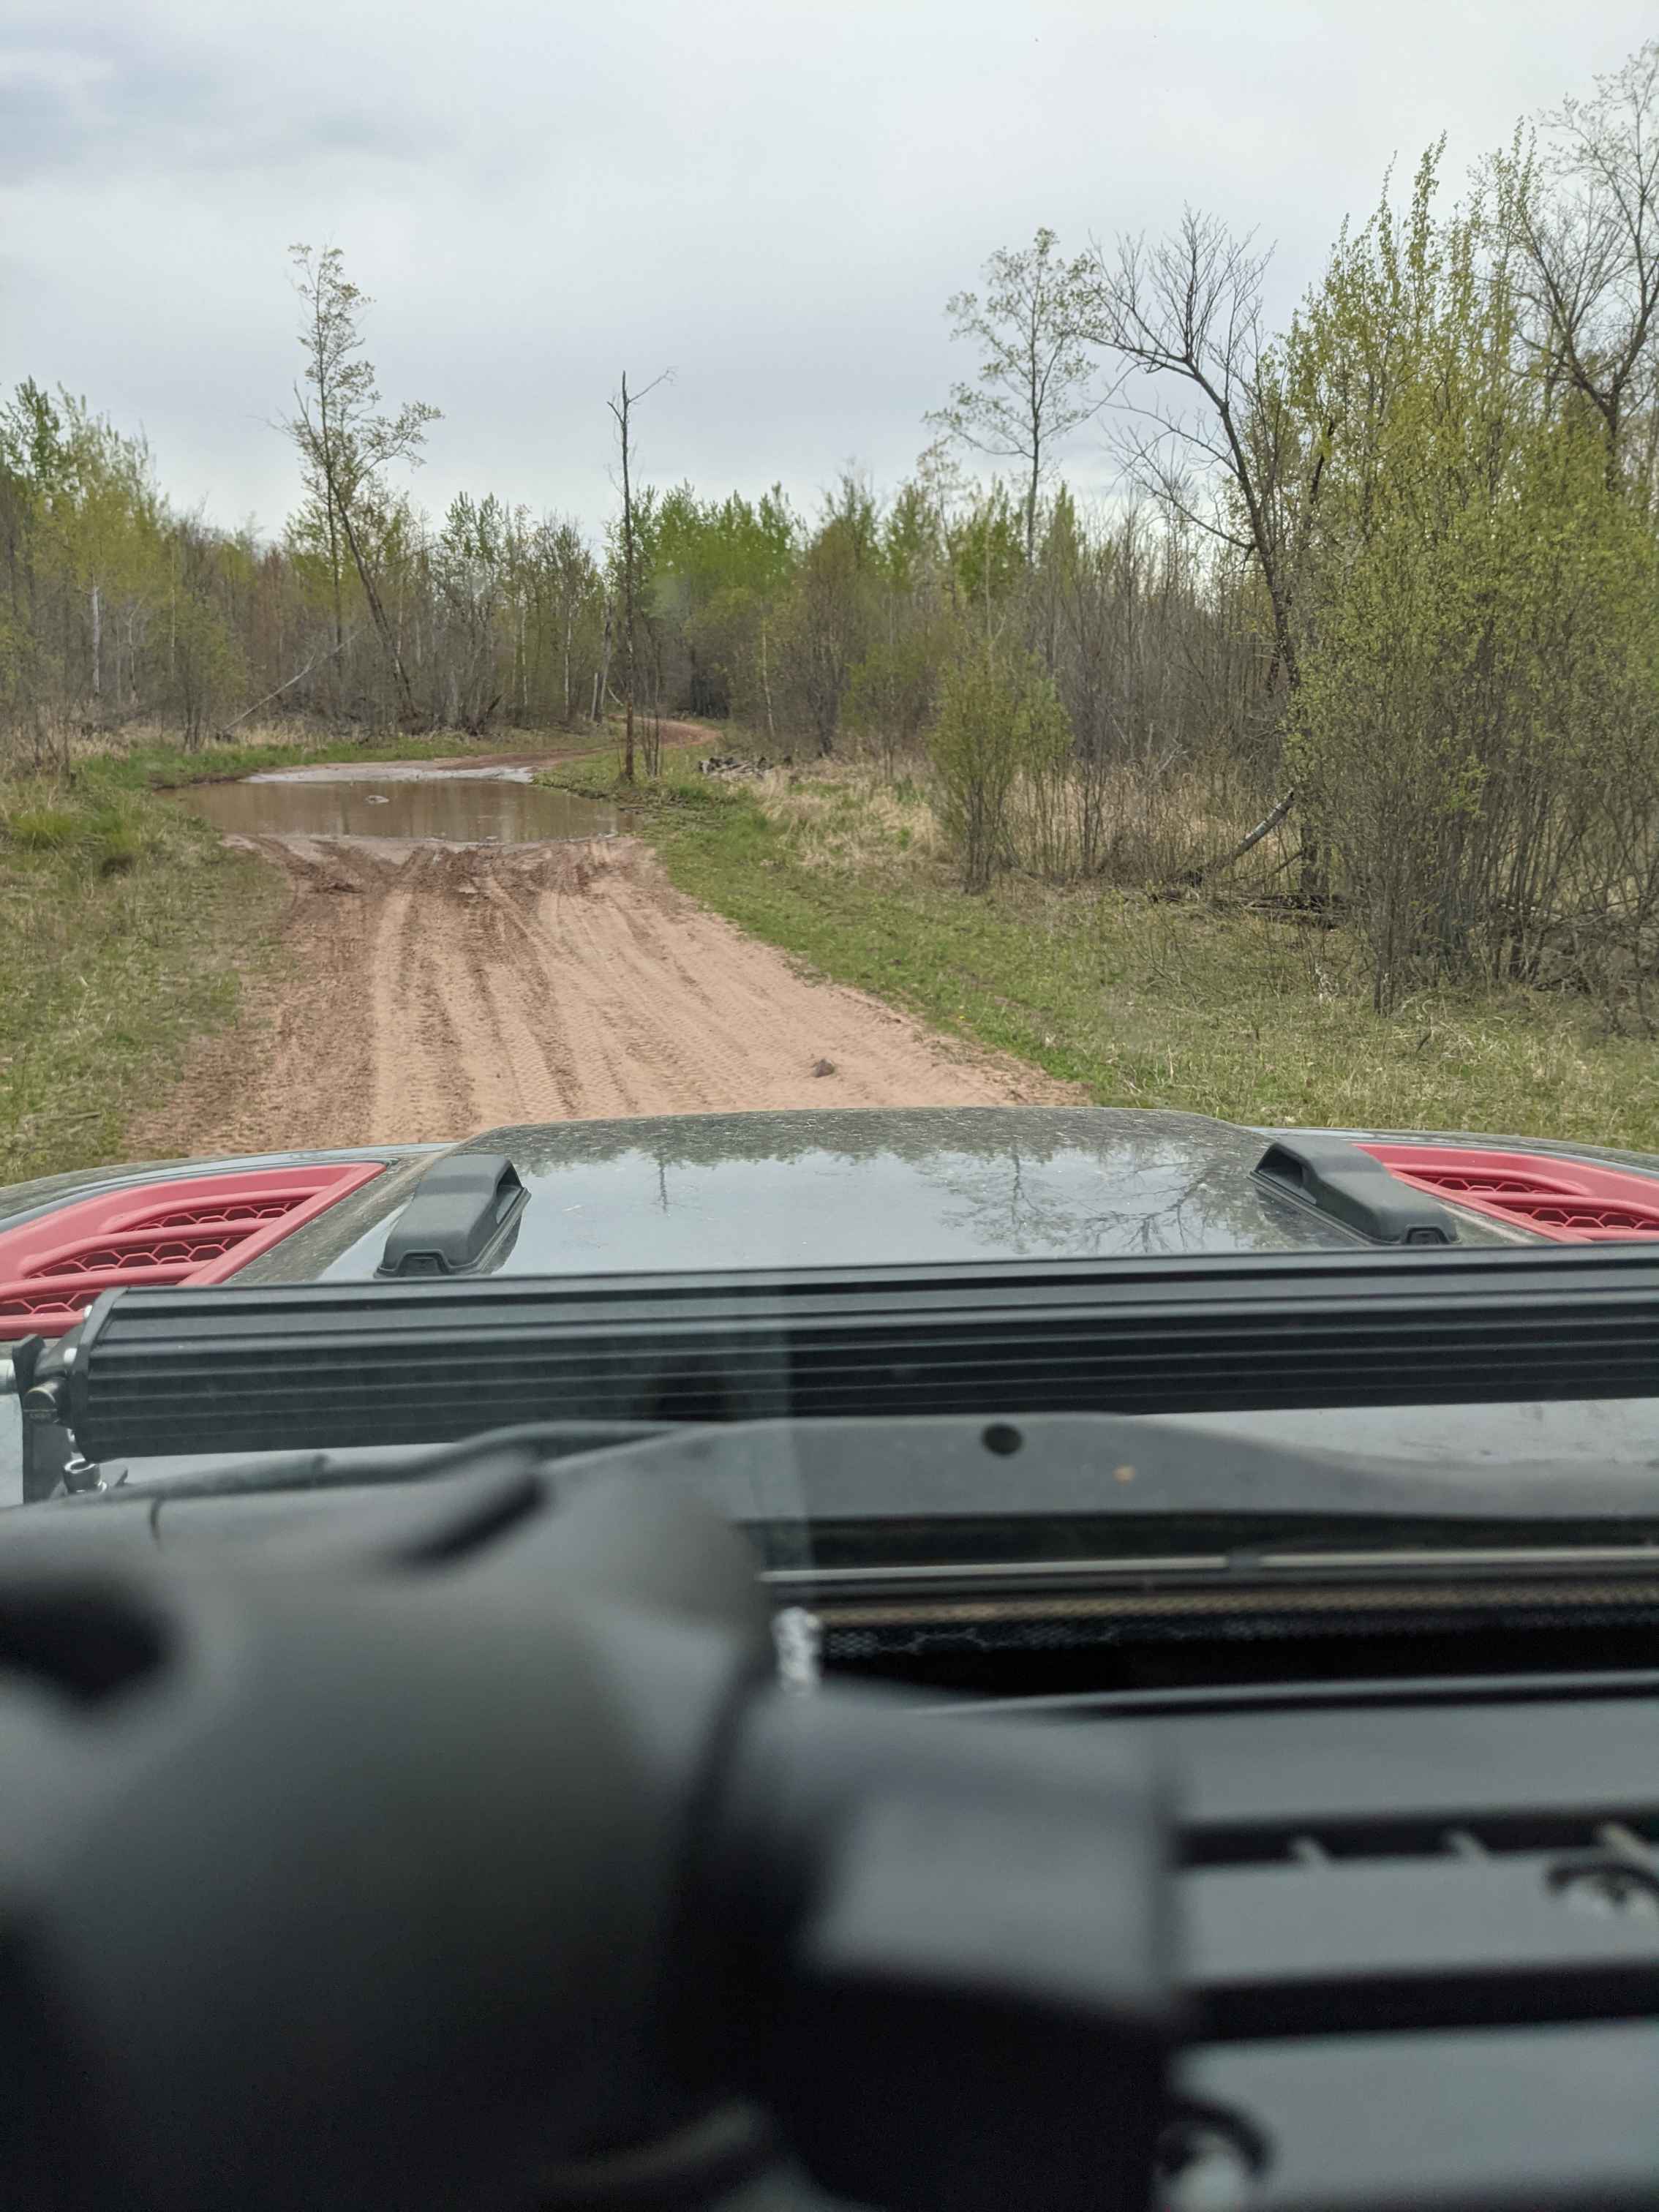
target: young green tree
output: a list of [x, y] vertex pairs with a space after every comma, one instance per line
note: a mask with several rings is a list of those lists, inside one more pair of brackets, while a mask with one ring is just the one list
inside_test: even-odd
[[341, 545], [349, 553], [406, 720], [420, 720], [401, 651], [388, 618], [365, 541], [365, 509], [382, 494], [385, 473], [395, 462], [419, 467], [427, 426], [441, 417], [440, 410], [423, 402], [407, 402], [394, 413], [384, 413], [373, 364], [362, 356], [362, 318], [374, 301], [345, 276], [340, 248], [291, 247], [295, 288], [303, 307], [300, 339], [305, 364], [301, 382], [295, 388], [295, 412], [280, 424], [299, 452], [307, 497], [319, 513], [330, 559], [336, 649], [343, 647]]
[[547, 518], [538, 526], [532, 540], [532, 563], [538, 605], [550, 623], [559, 675], [560, 719], [568, 726], [580, 692], [575, 686], [576, 655], [580, 647], [579, 624], [596, 625], [602, 591], [598, 567], [578, 526], [569, 519]]
[[953, 439], [991, 457], [1020, 459], [1024, 463], [1024, 543], [1027, 562], [1035, 556], [1040, 489], [1065, 437], [1095, 412], [1095, 360], [1089, 348], [1091, 264], [1086, 256], [1067, 262], [1058, 254], [1056, 234], [1040, 227], [1030, 248], [997, 251], [984, 265], [985, 291], [955, 294], [945, 306], [953, 338], [975, 343], [982, 356], [974, 379], [954, 385], [948, 404], [927, 416]]
[[1017, 514], [1006, 485], [998, 478], [977, 495], [946, 528], [945, 535], [953, 602], [962, 619], [990, 635], [1012, 597], [1027, 580], [1029, 557], [1022, 543], [1022, 517]]
[[889, 638], [878, 639], [851, 671], [842, 710], [843, 721], [851, 731], [877, 749], [884, 773], [891, 779], [899, 761], [914, 751], [931, 714], [940, 680], [945, 648], [942, 625], [912, 620]]
[[1311, 558], [1312, 629], [1293, 726], [1298, 781], [1328, 843], [1370, 952], [1375, 1005], [1386, 1012], [1414, 980], [1436, 971], [1533, 980], [1565, 915], [1609, 916], [1650, 895], [1656, 855], [1632, 856], [1628, 824], [1654, 822], [1659, 795], [1659, 580], [1654, 541], [1637, 507], [1607, 476], [1601, 434], [1522, 341], [1513, 208], [1503, 203], [1501, 178], [1443, 216], [1436, 211], [1437, 148], [1424, 158], [1403, 215], [1384, 201], [1363, 230], [1343, 240], [1289, 347], [1291, 390], [1321, 448], [1323, 481]]
[[848, 470], [825, 502], [821, 525], [805, 550], [780, 626], [780, 647], [795, 701], [815, 738], [821, 757], [834, 753], [847, 685], [873, 633], [879, 577], [879, 519], [875, 499], [862, 479]]
[[166, 611], [167, 697], [188, 750], [198, 750], [228, 699], [234, 696], [244, 682], [243, 659], [237, 641], [216, 602], [220, 547], [213, 533], [193, 518], [173, 526], [168, 544], [169, 589]]
[[453, 501], [428, 555], [440, 622], [446, 722], [480, 735], [501, 704], [504, 686], [502, 662], [510, 648], [507, 627], [512, 520], [502, 502], [492, 494], [478, 500], [462, 493]]
[[942, 823], [960, 856], [964, 890], [981, 893], [1007, 856], [1010, 802], [1020, 776], [1048, 775], [1065, 755], [1071, 740], [1070, 724], [1052, 682], [1030, 657], [1001, 651], [994, 639], [973, 645], [945, 674], [928, 744]]
[[681, 696], [692, 713], [716, 715], [738, 714], [764, 724], [769, 738], [776, 736], [775, 703], [772, 686], [772, 634], [777, 607], [795, 572], [799, 556], [799, 524], [780, 486], [754, 502], [734, 492], [723, 500], [700, 499], [688, 483], [668, 492], [659, 505], [649, 599], [651, 619]]

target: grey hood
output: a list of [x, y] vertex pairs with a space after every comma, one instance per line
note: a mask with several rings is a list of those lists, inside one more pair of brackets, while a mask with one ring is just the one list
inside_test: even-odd
[[[512, 1273], [538, 1274], [845, 1266], [1352, 1249], [1352, 1233], [1266, 1188], [1253, 1171], [1265, 1148], [1265, 1133], [1190, 1114], [1098, 1108], [992, 1107], [750, 1113], [507, 1127], [472, 1138], [459, 1151], [506, 1154], [529, 1190], [514, 1245], [496, 1263]], [[248, 1268], [247, 1280], [353, 1279], [374, 1274], [392, 1218], [414, 1189], [417, 1168], [380, 1181]], [[1461, 1241], [1505, 1242], [1502, 1231], [1463, 1216]]]

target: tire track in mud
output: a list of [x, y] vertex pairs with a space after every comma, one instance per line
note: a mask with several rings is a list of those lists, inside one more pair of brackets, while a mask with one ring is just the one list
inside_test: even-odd
[[568, 1118], [774, 1108], [1042, 1102], [1077, 1095], [1015, 1060], [936, 1037], [873, 998], [802, 975], [788, 960], [673, 890], [649, 848], [628, 837], [565, 844], [481, 848], [413, 841], [270, 836], [234, 841], [286, 872], [291, 893], [280, 957], [249, 985], [239, 1024], [193, 1051], [173, 1094], [129, 1128], [131, 1157], [459, 1139], [494, 1125]]

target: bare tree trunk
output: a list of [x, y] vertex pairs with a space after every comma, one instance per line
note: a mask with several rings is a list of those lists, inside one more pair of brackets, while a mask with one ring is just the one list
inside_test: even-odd
[[624, 738], [623, 780], [631, 785], [635, 781], [635, 709], [636, 665], [635, 637], [636, 590], [635, 517], [631, 493], [631, 416], [633, 406], [672, 373], [665, 370], [641, 392], [630, 395], [625, 374], [621, 377], [620, 398], [609, 403], [620, 432], [623, 505], [624, 669]]
[[761, 664], [763, 691], [765, 706], [769, 740], [775, 744], [775, 732], [772, 696], [769, 681], [768, 646], [769, 625], [763, 619], [761, 627]]
[[340, 508], [340, 520], [374, 626], [380, 639], [394, 682], [403, 714], [411, 726], [421, 720], [405, 668], [379, 592], [360, 547], [349, 511], [343, 504]]
[[91, 588], [91, 691], [94, 702], [101, 701], [102, 685], [101, 652], [101, 612], [100, 587], [95, 582]]
[[604, 605], [600, 665], [596, 672], [593, 696], [592, 719], [597, 724], [600, 720], [604, 703], [608, 690], [612, 644], [613, 609], [610, 598], [606, 597]]
[[1030, 469], [1024, 506], [1025, 563], [1028, 572], [1034, 567], [1036, 518], [1042, 451], [1042, 410], [1036, 376], [1034, 349], [1030, 406]]
[[635, 628], [634, 532], [630, 475], [629, 398], [625, 373], [621, 380], [621, 406], [618, 418], [621, 430], [623, 507], [624, 578], [624, 738], [623, 780], [631, 785], [635, 781]]
[[[336, 654], [343, 648], [343, 641], [342, 573], [336, 517], [337, 493], [333, 458], [334, 451], [330, 417], [330, 392], [327, 377], [319, 375], [318, 386], [320, 427], [320, 451], [324, 460], [325, 510], [328, 539]], [[313, 334], [314, 356], [320, 364], [325, 353], [322, 304], [319, 295], [313, 307]]]

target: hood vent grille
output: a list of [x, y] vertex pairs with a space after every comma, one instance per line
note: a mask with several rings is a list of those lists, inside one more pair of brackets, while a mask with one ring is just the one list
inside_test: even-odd
[[276, 1243], [382, 1171], [379, 1162], [351, 1162], [243, 1172], [206, 1174], [110, 1190], [69, 1204], [0, 1233], [0, 1340], [59, 1334], [79, 1322], [99, 1293], [131, 1285], [205, 1285], [222, 1282]]
[[1486, 1216], [1515, 1224], [1552, 1241], [1574, 1243], [1659, 1238], [1659, 1180], [1640, 1173], [1541, 1155], [1426, 1145], [1365, 1143], [1358, 1146], [1405, 1183]]

